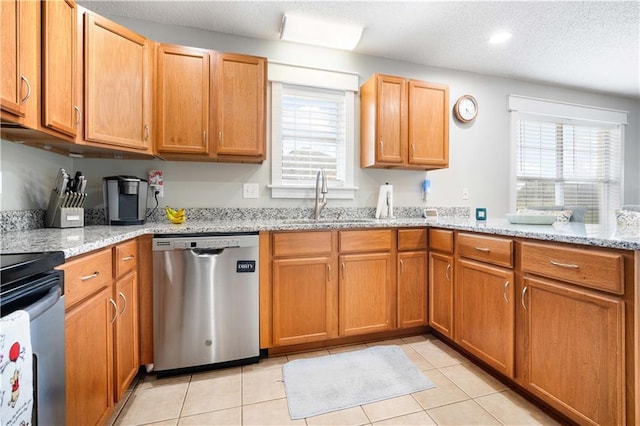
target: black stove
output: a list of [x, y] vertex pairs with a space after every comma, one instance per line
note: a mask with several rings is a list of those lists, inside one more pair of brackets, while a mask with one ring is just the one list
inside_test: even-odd
[[22, 253], [0, 253], [0, 306], [2, 310], [2, 316], [29, 304], [48, 292], [53, 286], [58, 285], [62, 287], [62, 271], [55, 271], [55, 267], [64, 263], [64, 253], [60, 251], [52, 252]]

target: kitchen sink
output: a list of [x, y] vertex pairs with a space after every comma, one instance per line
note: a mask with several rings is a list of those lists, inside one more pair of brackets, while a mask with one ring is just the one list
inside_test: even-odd
[[307, 218], [302, 218], [300, 219], [286, 219], [282, 221], [285, 224], [315, 224], [338, 223], [364, 223], [376, 221], [372, 218], [323, 218], [319, 219]]

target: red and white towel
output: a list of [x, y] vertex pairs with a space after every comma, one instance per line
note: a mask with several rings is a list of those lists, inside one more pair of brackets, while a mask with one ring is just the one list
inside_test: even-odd
[[0, 320], [0, 424], [4, 426], [21, 425], [31, 425], [33, 405], [33, 362], [30, 332], [30, 317], [26, 311], [16, 311]]

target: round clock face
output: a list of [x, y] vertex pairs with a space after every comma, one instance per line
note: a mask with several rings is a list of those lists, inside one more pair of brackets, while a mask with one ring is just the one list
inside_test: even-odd
[[458, 118], [462, 121], [467, 122], [473, 120], [476, 116], [478, 111], [477, 104], [474, 98], [469, 96], [464, 96], [458, 101], [456, 111]]

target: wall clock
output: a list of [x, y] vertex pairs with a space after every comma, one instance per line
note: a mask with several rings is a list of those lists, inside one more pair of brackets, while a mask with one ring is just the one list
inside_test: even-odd
[[462, 95], [457, 101], [454, 106], [454, 113], [457, 119], [463, 123], [467, 123], [473, 121], [476, 117], [478, 113], [478, 105], [477, 101], [473, 96], [469, 95]]

